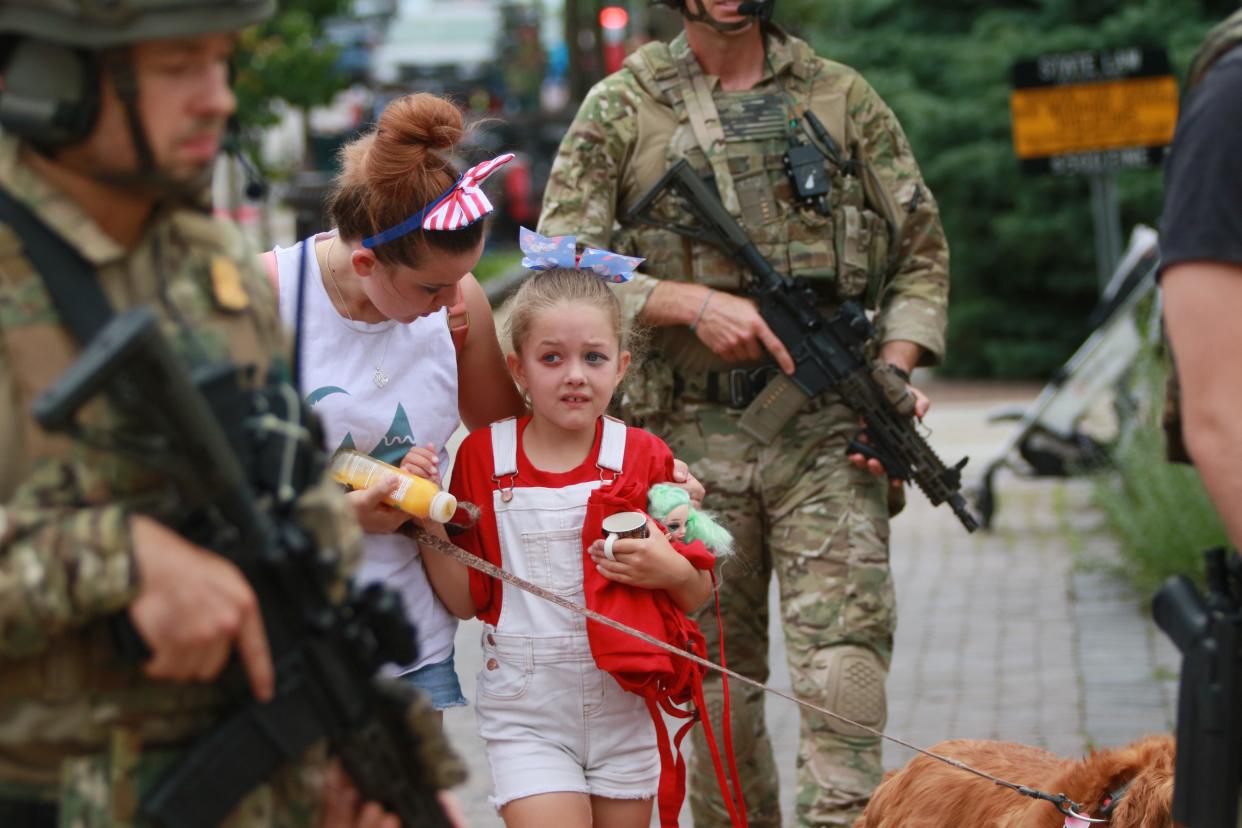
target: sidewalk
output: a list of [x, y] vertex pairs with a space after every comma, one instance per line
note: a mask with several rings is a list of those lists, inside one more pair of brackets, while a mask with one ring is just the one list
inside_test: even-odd
[[[911, 491], [908, 509], [894, 522], [891, 548], [899, 611], [895, 657], [888, 683], [890, 711], [887, 733], [926, 748], [946, 738], [982, 738], [1020, 741], [1073, 757], [1094, 747], [1119, 745], [1147, 733], [1173, 728], [1179, 656], [1144, 614], [1143, 601], [1127, 593], [1106, 566], [1115, 562], [1116, 551], [1091, 506], [1087, 481], [1022, 480], [1004, 472], [997, 479], [999, 502], [994, 530], [967, 535], [947, 508], [932, 508], [919, 491]], [[931, 388], [930, 441], [948, 464], [970, 455], [965, 477], [972, 481], [1013, 428], [1012, 424], [989, 425], [985, 419], [996, 407], [1033, 400], [1037, 386], [995, 387], [945, 384]], [[473, 828], [502, 825], [486, 801], [491, 776], [469, 707], [447, 711], [444, 723], [454, 746], [466, 756], [473, 776], [458, 790]], [[770, 695], [766, 707], [780, 774], [784, 823], [792, 824], [798, 709], [786, 700]], [[457, 637], [457, 666], [467, 698], [472, 699], [479, 665], [478, 622], [463, 623]], [[772, 629], [773, 685], [789, 689], [780, 630]], [[901, 767], [913, 754], [891, 743], [885, 746], [885, 766]], [[692, 824], [686, 809], [681, 824]]]

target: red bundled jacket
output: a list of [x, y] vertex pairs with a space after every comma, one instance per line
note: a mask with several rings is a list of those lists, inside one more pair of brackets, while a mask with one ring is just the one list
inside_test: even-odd
[[[624, 689], [645, 698], [655, 726], [662, 764], [658, 802], [662, 826], [675, 826], [685, 792], [685, 765], [679, 745], [696, 720], [702, 720], [721, 788], [734, 825], [746, 826], [745, 806], [742, 801], [729, 730], [728, 684], [724, 681], [725, 705], [723, 718], [725, 751], [737, 798], [735, 807], [706, 711], [701, 681], [705, 667], [596, 621], [587, 620], [588, 639], [597, 667], [610, 673]], [[664, 590], [649, 590], [608, 580], [599, 573], [587, 551], [594, 541], [603, 538], [602, 521], [613, 513], [646, 510], [647, 490], [634, 482], [626, 481], [594, 490], [589, 500], [583, 528], [584, 586], [586, 608], [706, 659], [705, 639], [699, 629]], [[701, 541], [688, 544], [672, 543], [697, 569], [711, 571], [716, 559]], [[679, 718], [689, 718], [670, 745], [661, 710]], [[675, 706], [693, 701], [697, 712], [690, 713]], [[723, 665], [723, 635], [720, 656]]]

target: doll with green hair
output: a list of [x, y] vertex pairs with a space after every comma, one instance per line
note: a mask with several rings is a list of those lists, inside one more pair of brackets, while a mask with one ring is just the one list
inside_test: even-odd
[[700, 540], [718, 559], [732, 555], [734, 541], [730, 532], [713, 518], [710, 513], [694, 507], [688, 493], [680, 487], [669, 484], [657, 484], [650, 488], [648, 494], [648, 513], [668, 529], [670, 540], [688, 543]]

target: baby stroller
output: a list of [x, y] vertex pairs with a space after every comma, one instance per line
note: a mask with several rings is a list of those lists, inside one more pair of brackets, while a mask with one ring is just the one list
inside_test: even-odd
[[1065, 476], [1108, 463], [1106, 447], [1082, 428], [1085, 415], [1104, 398], [1110, 396], [1120, 409], [1127, 405], [1127, 395], [1120, 389], [1126, 375], [1144, 347], [1144, 336], [1135, 317], [1136, 305], [1156, 288], [1155, 277], [1159, 260], [1158, 233], [1141, 224], [1134, 229], [1129, 244], [1090, 320], [1093, 332], [1050, 380], [1035, 401], [1023, 410], [998, 412], [990, 421], [1018, 420], [1018, 427], [995, 458], [985, 468], [975, 494], [975, 503], [983, 528], [989, 528], [997, 507], [994, 478], [1001, 468], [1009, 468], [1024, 476]]

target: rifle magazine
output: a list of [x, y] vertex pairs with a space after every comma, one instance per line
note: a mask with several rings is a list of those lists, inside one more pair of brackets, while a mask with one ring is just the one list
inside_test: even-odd
[[764, 446], [770, 444], [785, 426], [803, 407], [810, 397], [782, 372], [771, 380], [745, 410], [738, 424], [739, 429]]

